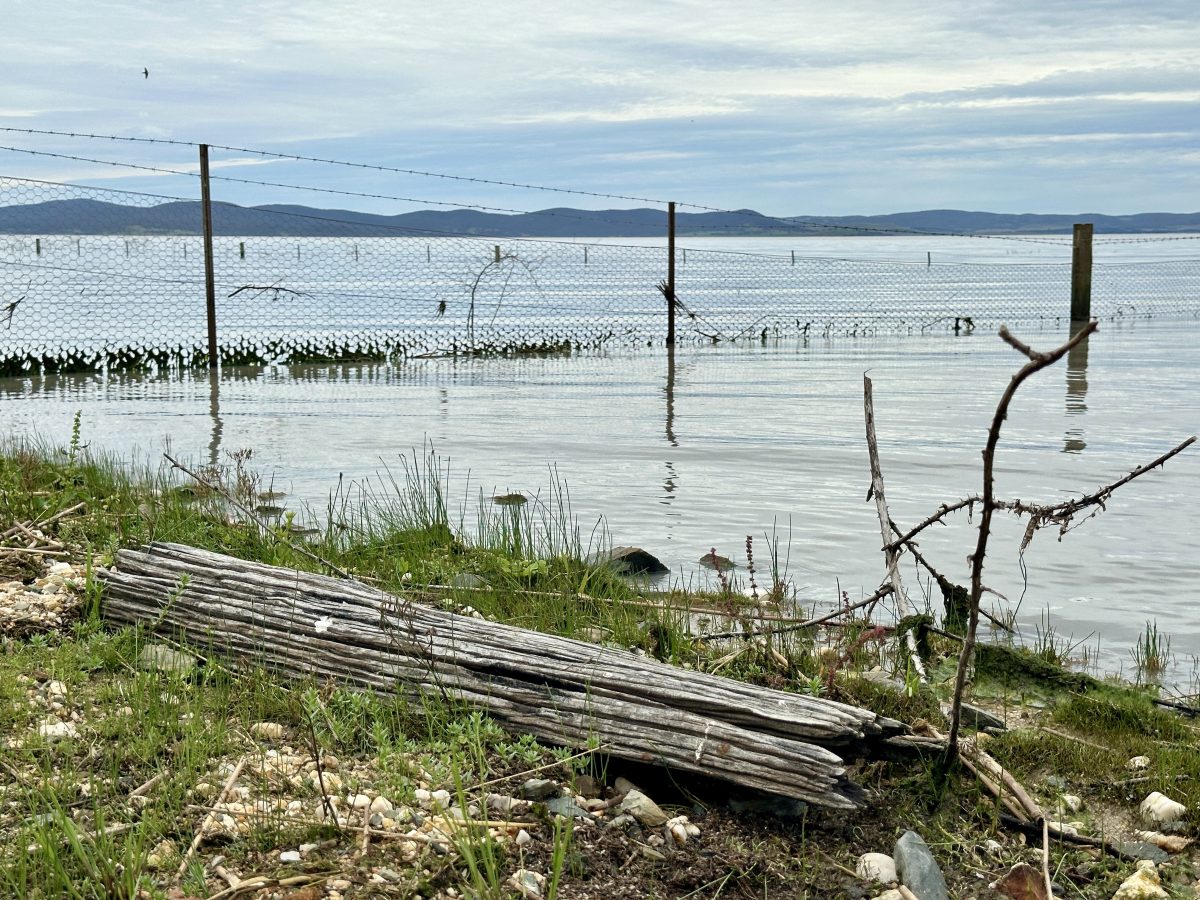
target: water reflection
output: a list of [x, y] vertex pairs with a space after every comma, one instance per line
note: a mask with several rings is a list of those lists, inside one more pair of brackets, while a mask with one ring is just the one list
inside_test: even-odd
[[[1087, 409], [1086, 396], [1088, 388], [1087, 375], [1089, 337], [1084, 339], [1068, 352], [1066, 374], [1066, 413], [1068, 417], [1083, 416]], [[1083, 424], [1082, 421], [1066, 430], [1063, 452], [1070, 453], [1080, 453], [1086, 446]], [[1070, 335], [1072, 339], [1088, 323], [1076, 322], [1071, 325]]]
[[675, 362], [675, 348], [672, 344], [667, 346], [667, 369], [665, 389], [666, 419], [665, 431], [668, 443], [673, 447], [678, 447], [674, 429], [674, 396], [676, 371]]
[[[667, 345], [667, 356], [666, 379], [664, 390], [665, 400], [665, 433], [668, 444], [674, 448], [679, 446], [674, 430], [674, 398], [676, 369], [674, 345]], [[661, 503], [668, 506], [672, 503], [678, 477], [672, 460], [667, 459], [665, 465], [667, 474], [664, 481], [664, 494]]]
[[209, 465], [214, 467], [218, 465], [223, 424], [220, 414], [219, 400], [220, 390], [220, 377], [219, 370], [215, 368], [210, 368], [208, 373], [209, 389], [209, 415], [211, 422], [211, 435], [208, 447]]

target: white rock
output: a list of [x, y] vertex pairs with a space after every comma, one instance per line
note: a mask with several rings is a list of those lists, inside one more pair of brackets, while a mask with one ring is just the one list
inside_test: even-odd
[[1139, 808], [1142, 818], [1149, 822], [1161, 826], [1169, 825], [1179, 820], [1186, 813], [1187, 809], [1184, 805], [1177, 802], [1156, 791], [1147, 796]]
[[1137, 870], [1128, 878], [1124, 881], [1113, 896], [1112, 900], [1156, 900], [1169, 897], [1168, 893], [1161, 887], [1161, 880], [1154, 863], [1148, 860], [1140, 860], [1137, 865]]
[[523, 846], [533, 841], [533, 837], [524, 829], [520, 829], [515, 838], [515, 843], [519, 846]]
[[367, 794], [359, 794], [349, 795], [347, 801], [350, 806], [355, 809], [366, 809], [370, 807], [372, 800]]
[[66, 739], [75, 739], [78, 735], [77, 730], [73, 724], [52, 719], [43, 722], [38, 728], [38, 734], [49, 742], [53, 742]]
[[385, 814], [391, 812], [394, 808], [392, 803], [385, 796], [381, 795], [370, 802], [369, 810], [373, 813]]
[[259, 722], [250, 725], [249, 732], [254, 736], [268, 740], [277, 740], [283, 737], [284, 731], [283, 725], [273, 722]]
[[1079, 796], [1071, 794], [1064, 794], [1061, 798], [1061, 804], [1064, 810], [1073, 813], [1079, 812], [1083, 805], [1083, 801]]
[[1153, 844], [1170, 853], [1177, 853], [1181, 852], [1193, 843], [1193, 839], [1177, 835], [1169, 835], [1154, 831], [1147, 831], [1137, 830], [1134, 835], [1138, 840]]
[[431, 800], [442, 809], [446, 809], [450, 807], [451, 803], [451, 795], [448, 790], [442, 789], [431, 792]]
[[540, 900], [542, 893], [542, 887], [546, 880], [544, 876], [534, 871], [525, 869], [519, 869], [508, 878], [508, 883], [526, 900]]
[[52, 576], [69, 575], [74, 575], [74, 570], [71, 564], [66, 562], [56, 562], [50, 566], [48, 574]]
[[1127, 767], [1132, 770], [1142, 770], [1148, 768], [1150, 764], [1150, 758], [1147, 756], [1136, 756], [1128, 760]]
[[280, 852], [280, 861], [286, 863], [297, 863], [301, 861], [301, 854], [296, 850], [289, 850]]
[[905, 899], [898, 889], [891, 889], [877, 896], [871, 899], [873, 900], [905, 900]]
[[60, 698], [67, 696], [67, 689], [64, 683], [60, 681], [55, 680], [48, 682], [45, 686], [45, 692], [47, 697]]
[[890, 884], [898, 881], [898, 877], [895, 863], [892, 857], [886, 854], [878, 853], [867, 853], [860, 856], [856, 868], [856, 874], [863, 880], [877, 882], [883, 884]]

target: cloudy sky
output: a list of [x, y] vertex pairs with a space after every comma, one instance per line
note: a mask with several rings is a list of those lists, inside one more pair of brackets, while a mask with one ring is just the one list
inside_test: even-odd
[[[0, 38], [0, 126], [194, 141], [449, 174], [790, 215], [879, 213], [945, 207], [1011, 212], [1118, 213], [1200, 210], [1200, 12], [1194, 0], [978, 0], [974, 3], [855, 0], [590, 2], [318, 0], [211, 2], [61, 0], [55, 3], [7, 3]], [[222, 182], [213, 189], [223, 199], [397, 211], [433, 201], [525, 209], [559, 206], [622, 207], [645, 204], [274, 159], [214, 150], [214, 175], [414, 199], [416, 204]], [[193, 197], [195, 179], [0, 150], [0, 174]], [[195, 148], [76, 139], [2, 131], [0, 145], [194, 172]]]

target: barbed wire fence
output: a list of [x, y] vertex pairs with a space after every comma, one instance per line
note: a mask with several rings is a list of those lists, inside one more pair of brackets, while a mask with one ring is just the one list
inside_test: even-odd
[[[668, 210], [528, 211], [396, 196], [385, 189], [396, 173], [434, 178], [455, 177], [301, 157], [282, 158], [375, 170], [379, 191], [348, 191], [326, 184], [296, 184], [211, 174], [212, 262], [218, 356], [227, 363], [558, 351], [664, 344], [670, 328], [667, 296], [674, 296], [676, 343], [774, 340], [963, 331], [1006, 322], [1028, 328], [1058, 327], [1071, 317], [1071, 244], [1059, 238], [1015, 237], [1003, 239], [1056, 245], [1060, 258], [993, 262], [918, 262], [806, 255], [799, 237], [827, 224], [764, 217], [751, 212], [727, 213], [723, 234], [737, 233], [739, 215], [748, 233], [795, 231], [798, 250], [777, 253], [687, 247], [687, 237], [674, 242], [674, 284], [669, 284]], [[0, 175], [0, 372], [104, 366], [191, 365], [208, 361], [205, 256], [198, 174], [193, 170], [9, 147], [2, 150], [105, 166], [170, 184], [169, 192], [147, 193]], [[1200, 267], [1193, 235], [1102, 238], [1092, 274], [1091, 316], [1105, 320], [1200, 317]], [[468, 234], [464, 211], [522, 214], [522, 228], [549, 233], [615, 231], [659, 235], [648, 241], [590, 238], [499, 238]], [[417, 227], [393, 218], [313, 208], [313, 196], [445, 206]], [[1106, 243], [1157, 241], [1182, 251], [1147, 263], [1105, 258]], [[274, 192], [286, 202], [250, 207], [221, 198], [247, 185]], [[660, 201], [566, 189], [568, 193], [648, 203]], [[230, 156], [256, 152], [224, 147]]]

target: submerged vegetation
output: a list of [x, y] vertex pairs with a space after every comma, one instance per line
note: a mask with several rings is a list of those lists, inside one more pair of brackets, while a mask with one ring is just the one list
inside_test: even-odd
[[[865, 897], [884, 892], [854, 874], [860, 853], [891, 850], [897, 836], [911, 827], [923, 835], [946, 875], [953, 897], [993, 896], [986, 885], [1018, 862], [1041, 864], [1040, 838], [1014, 828], [1007, 811], [964, 766], [946, 768], [941, 754], [850, 760], [852, 775], [870, 796], [864, 810], [830, 815], [706, 781], [623, 763], [602, 753], [544, 746], [433, 690], [419, 703], [225, 666], [218, 658], [173, 671], [146, 662], [162, 643], [146, 628], [107, 629], [97, 568], [111, 563], [117, 549], [168, 540], [304, 571], [336, 568], [392, 593], [462, 613], [645, 653], [681, 667], [862, 705], [921, 730], [952, 696], [959, 640], [923, 614], [897, 624], [851, 605], [826, 625], [804, 625], [788, 602], [786, 559], [777, 544], [743, 576], [718, 564], [715, 591], [652, 590], [603, 564], [604, 533], [580, 531], [557, 479], [545, 495], [482, 497], [472, 516], [456, 501], [452, 474], [435, 453], [414, 451], [369, 485], [338, 485], [324, 511], [286, 509], [287, 499], [255, 475], [248, 450], [189, 477], [176, 465], [132, 471], [120, 461], [88, 452], [79, 420], [66, 449], [8, 442], [0, 453], [0, 584], [45, 581], [48, 562], [72, 562], [71, 611], [53, 626], [19, 626], [0, 615], [0, 895], [37, 897], [433, 896], [444, 897]], [[1110, 897], [1142, 855], [1155, 855], [1168, 897], [1190, 896], [1200, 865], [1188, 847], [1171, 856], [1138, 840], [1140, 800], [1156, 790], [1187, 807], [1170, 838], [1187, 845], [1200, 801], [1200, 744], [1189, 704], [1163, 702], [1153, 684], [1121, 685], [1063, 668], [1063, 645], [1047, 627], [1040, 648], [980, 644], [970, 694], [977, 740], [1058, 819], [1086, 835], [1111, 838], [1126, 856], [1055, 839], [1048, 864], [1065, 897]], [[677, 843], [657, 825], [620, 828], [514, 798], [529, 779], [551, 779], [585, 795], [584, 782], [610, 786], [619, 774], [638, 783], [673, 815], [688, 815], [699, 834]], [[383, 823], [397, 810], [442, 828], [446, 839], [391, 840]], [[1135, 652], [1138, 669], [1148, 675], [1169, 654], [1168, 639], [1152, 622]], [[922, 685], [898, 636], [913, 628], [930, 676]], [[360, 798], [381, 817], [350, 828], [337, 817]], [[229, 829], [210, 816], [234, 799], [248, 809]], [[309, 811], [302, 818], [287, 814], [290, 802]]]

